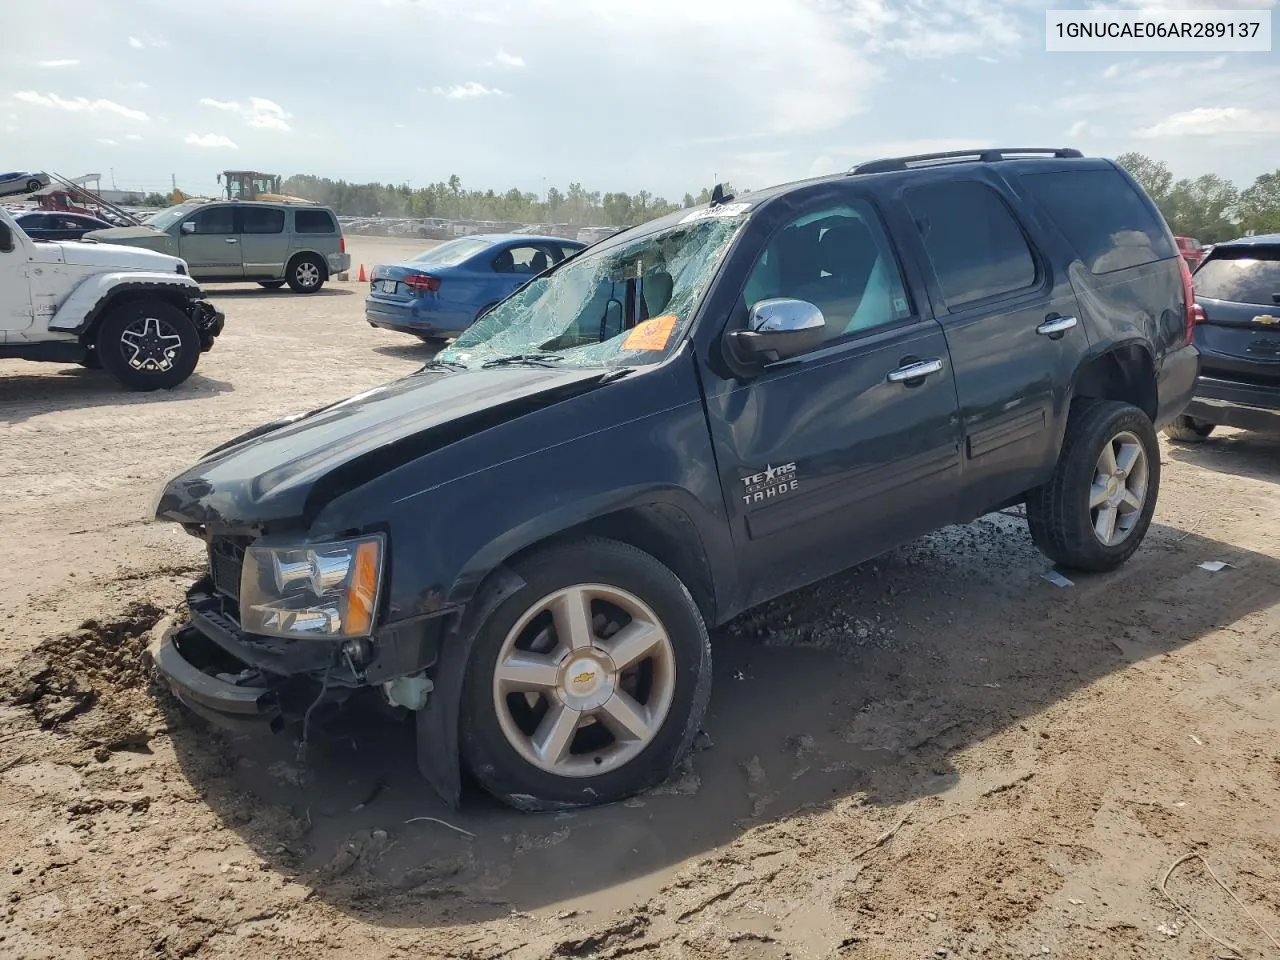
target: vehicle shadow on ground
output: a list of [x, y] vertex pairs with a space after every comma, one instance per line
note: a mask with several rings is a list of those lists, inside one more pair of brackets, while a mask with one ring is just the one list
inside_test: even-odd
[[214, 300], [226, 297], [237, 299], [313, 298], [318, 298], [353, 295], [358, 291], [345, 287], [327, 285], [310, 294], [296, 294], [287, 287], [273, 290], [265, 289], [257, 286], [249, 287], [226, 287], [206, 285], [204, 289], [207, 296]]
[[[166, 699], [178, 759], [195, 790], [272, 868], [311, 887], [315, 895], [367, 922], [399, 927], [467, 923], [574, 901], [574, 908], [604, 912], [653, 894], [674, 866], [734, 840], [750, 827], [860, 794], [868, 804], [891, 807], [944, 792], [960, 780], [950, 756], [1003, 730], [1024, 723], [1029, 751], [1041, 744], [1033, 716], [1095, 680], [1171, 651], [1280, 600], [1280, 561], [1183, 530], [1155, 525], [1140, 553], [1121, 570], [1105, 576], [1076, 576], [1066, 589], [1042, 579], [1050, 567], [1032, 545], [1023, 521], [998, 513], [967, 527], [951, 528], [749, 613], [717, 632], [712, 705], [690, 764], [656, 791], [624, 804], [560, 814], [516, 814], [471, 789], [460, 812], [444, 810], [415, 771], [412, 728], [355, 708], [318, 713], [305, 769], [296, 765], [296, 740], [289, 736], [219, 738]], [[968, 772], [995, 790], [1024, 771], [1010, 768]], [[1233, 567], [1214, 575], [1196, 567], [1207, 556], [1227, 560]]]
[[105, 371], [73, 366], [56, 367], [44, 366], [41, 373], [14, 375], [0, 377], [0, 423], [17, 423], [35, 416], [63, 410], [81, 410], [87, 407], [148, 404], [203, 399], [212, 395], [233, 392], [235, 388], [231, 383], [205, 376], [197, 370], [184, 382], [173, 389], [142, 392], [131, 391], [123, 387]]
[[1226, 433], [1216, 431], [1200, 443], [1188, 444], [1171, 441], [1167, 444], [1168, 456], [1180, 462], [1192, 464], [1212, 471], [1260, 480], [1276, 482], [1280, 481], [1280, 432], [1269, 433], [1241, 431]]

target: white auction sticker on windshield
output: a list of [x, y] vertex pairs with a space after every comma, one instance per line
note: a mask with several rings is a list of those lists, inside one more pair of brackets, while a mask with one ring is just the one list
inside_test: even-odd
[[739, 216], [745, 213], [752, 205], [747, 202], [737, 202], [739, 203], [724, 204], [693, 211], [680, 220], [679, 224], [684, 224], [710, 218], [730, 218]]

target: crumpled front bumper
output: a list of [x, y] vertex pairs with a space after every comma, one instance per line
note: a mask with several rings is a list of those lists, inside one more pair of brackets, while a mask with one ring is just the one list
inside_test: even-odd
[[211, 723], [238, 732], [281, 730], [288, 715], [294, 714], [314, 696], [318, 681], [337, 659], [337, 642], [320, 640], [286, 641], [245, 635], [224, 610], [223, 602], [206, 580], [196, 583], [187, 593], [187, 621], [152, 639], [150, 658], [166, 685], [183, 704]]
[[195, 325], [201, 340], [202, 352], [206, 352], [212, 348], [214, 341], [224, 328], [225, 322], [225, 315], [206, 299], [194, 299], [189, 302], [188, 312]]
[[358, 665], [342, 654], [342, 641], [316, 638], [280, 639], [244, 633], [238, 626], [236, 612], [205, 577], [187, 591], [187, 621], [153, 639], [149, 655], [161, 678], [182, 703], [211, 723], [238, 732], [281, 730], [287, 721], [300, 717], [324, 686], [327, 696], [346, 696], [361, 688], [370, 688], [397, 677], [413, 675], [436, 663], [439, 622], [417, 619], [378, 630], [371, 639], [372, 658]]
[[[247, 670], [238, 675], [212, 672], [206, 638], [189, 622], [153, 636], [148, 652], [151, 661], [168, 688], [183, 705], [210, 723], [233, 732], [253, 733], [279, 730], [283, 725], [283, 714], [275, 688], [260, 671]], [[204, 669], [196, 664], [204, 660]]]

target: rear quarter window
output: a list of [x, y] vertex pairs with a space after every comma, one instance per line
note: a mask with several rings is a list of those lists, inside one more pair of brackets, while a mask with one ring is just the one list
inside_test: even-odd
[[327, 210], [295, 210], [295, 232], [302, 234], [330, 234], [337, 232], [337, 226], [332, 215]]
[[1255, 249], [1217, 249], [1194, 275], [1193, 281], [1197, 297], [1269, 307], [1280, 307], [1280, 246], [1268, 246]]
[[1022, 180], [1043, 209], [1047, 212], [1093, 274], [1099, 275], [1174, 257], [1177, 251], [1163, 222], [1121, 174], [1114, 170], [1079, 170], [1037, 174], [1023, 174]]

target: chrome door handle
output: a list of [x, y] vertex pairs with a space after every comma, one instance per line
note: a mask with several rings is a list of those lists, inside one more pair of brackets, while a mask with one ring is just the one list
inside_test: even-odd
[[234, 244], [238, 242], [238, 238], [226, 238], [224, 242], [230, 244]]
[[915, 362], [898, 368], [887, 374], [890, 382], [904, 382], [919, 379], [941, 371], [943, 367], [942, 361], [937, 358]]
[[1076, 317], [1061, 316], [1048, 319], [1036, 327], [1037, 334], [1050, 336], [1059, 335], [1075, 327], [1078, 322]]

